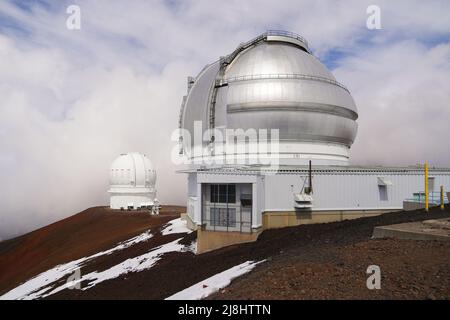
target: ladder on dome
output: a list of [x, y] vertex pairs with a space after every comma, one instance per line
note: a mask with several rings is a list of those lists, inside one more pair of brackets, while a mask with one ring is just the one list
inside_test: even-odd
[[[219, 77], [215, 80], [215, 84], [212, 90], [209, 106], [209, 128], [211, 129], [215, 128], [215, 108], [217, 97], [218, 90], [220, 87], [227, 86], [228, 83], [223, 82], [223, 77], [225, 69], [236, 57], [239, 53], [267, 38], [268, 32], [266, 32], [245, 43], [241, 43], [232, 53], [224, 57], [220, 57], [220, 62]], [[214, 142], [214, 136], [211, 136], [210, 142]]]
[[[264, 33], [246, 42], [242, 43], [230, 54], [224, 57], [220, 57], [220, 66], [218, 74], [220, 75], [216, 78], [214, 87], [213, 87], [210, 99], [209, 108], [209, 129], [215, 128], [215, 107], [217, 98], [218, 88], [229, 85], [223, 78], [225, 72], [225, 68], [236, 58], [238, 54], [250, 47], [262, 41], [267, 39], [268, 36], [283, 36], [293, 38], [302, 42], [307, 46], [308, 46], [306, 39], [299, 35], [295, 33], [286, 31], [278, 30], [269, 30]], [[210, 142], [214, 142], [214, 136], [211, 136]]]
[[181, 129], [182, 129], [183, 123], [183, 115], [187, 99], [187, 98], [186, 94], [182, 99], [182, 102], [179, 115], [179, 128], [180, 130], [178, 139], [179, 143], [179, 153], [181, 156], [184, 152], [183, 147], [183, 137]]

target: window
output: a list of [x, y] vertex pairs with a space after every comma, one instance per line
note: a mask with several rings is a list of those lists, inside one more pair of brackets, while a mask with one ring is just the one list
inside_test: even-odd
[[211, 225], [215, 226], [230, 227], [235, 227], [236, 225], [236, 209], [234, 208], [212, 208], [210, 209], [211, 221]]
[[252, 207], [252, 195], [250, 194], [241, 194], [240, 199], [241, 199], [241, 203], [242, 207]]
[[430, 193], [434, 191], [435, 181], [435, 177], [428, 177], [428, 183], [429, 191]]
[[236, 186], [233, 184], [214, 184], [210, 186], [210, 202], [215, 203], [235, 203], [236, 201]]
[[217, 185], [211, 185], [210, 188], [210, 202], [215, 202], [213, 203], [219, 202], [218, 198], [219, 190], [218, 192], [219, 186]]

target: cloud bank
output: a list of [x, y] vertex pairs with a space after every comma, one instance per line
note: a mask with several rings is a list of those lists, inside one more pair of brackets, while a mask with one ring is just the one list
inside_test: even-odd
[[[118, 154], [130, 151], [146, 152], [158, 172], [158, 198], [164, 203], [185, 204], [185, 176], [175, 173], [176, 168], [170, 161], [171, 142], [170, 134], [177, 126], [179, 107], [186, 90], [186, 76], [197, 74], [204, 65], [231, 51], [239, 44], [269, 29], [282, 29], [300, 33], [308, 39], [315, 54], [333, 70], [338, 80], [350, 88], [359, 109], [359, 132], [352, 150], [352, 163], [359, 164], [407, 165], [427, 160], [436, 165], [450, 165], [450, 152], [446, 146], [450, 132], [447, 122], [450, 118], [450, 22], [447, 15], [450, 7], [449, 1], [380, 1], [382, 29], [370, 31], [366, 27], [368, 1], [176, 1], [4, 1], [0, 2], [0, 171], [0, 238], [8, 238], [60, 219], [91, 206], [107, 204], [108, 170], [110, 164]], [[66, 9], [72, 3], [81, 7], [82, 29], [70, 31], [66, 27]]]

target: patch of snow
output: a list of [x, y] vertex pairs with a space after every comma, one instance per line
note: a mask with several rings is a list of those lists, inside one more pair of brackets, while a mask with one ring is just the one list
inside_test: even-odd
[[0, 295], [0, 300], [27, 299], [34, 299], [47, 296], [43, 294], [50, 290], [52, 283], [70, 275], [76, 270], [82, 267], [91, 261], [101, 256], [109, 255], [116, 251], [122, 250], [141, 242], [148, 241], [153, 235], [148, 231], [147, 231], [142, 234], [120, 243], [111, 249], [104, 251], [63, 264], [57, 266], [44, 272], [29, 280], [1, 296]]
[[173, 295], [164, 300], [199, 300], [205, 298], [230, 284], [232, 280], [249, 272], [257, 265], [265, 261], [263, 260], [258, 262], [248, 261], [239, 265], [233, 267], [224, 271], [204, 280]]
[[192, 241], [190, 245], [187, 248], [188, 251], [193, 253], [196, 254], [197, 250], [197, 240], [193, 240], [195, 241]]
[[189, 229], [188, 230], [186, 220], [179, 218], [169, 221], [168, 226], [164, 228], [161, 232], [163, 236], [171, 234], [182, 233], [190, 233], [193, 231]]
[[[159, 261], [165, 253], [174, 252], [185, 252], [190, 251], [190, 248], [178, 242], [183, 239], [181, 238], [160, 246], [154, 249], [149, 252], [134, 258], [128, 259], [106, 270], [99, 272], [95, 271], [82, 276], [79, 282], [88, 282], [87, 286], [83, 287], [82, 290], [86, 290], [104, 281], [116, 278], [130, 272], [138, 272], [149, 269], [155, 265], [157, 261]], [[68, 287], [65, 283], [64, 285], [57, 288], [45, 296], [54, 294]]]

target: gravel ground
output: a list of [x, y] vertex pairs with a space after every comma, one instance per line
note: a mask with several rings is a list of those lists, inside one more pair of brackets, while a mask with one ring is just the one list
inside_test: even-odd
[[[156, 266], [146, 271], [135, 273], [101, 283], [88, 291], [64, 290], [50, 299], [163, 299], [200, 281], [245, 261], [267, 259], [268, 261], [256, 267], [251, 273], [233, 281], [229, 287], [210, 297], [210, 299], [450, 299], [450, 243], [430, 241], [388, 240], [370, 240], [374, 226], [378, 226], [450, 216], [448, 208], [444, 211], [433, 209], [428, 213], [421, 211], [388, 213], [381, 216], [326, 224], [308, 225], [266, 231], [261, 234], [257, 242], [232, 246], [197, 256], [190, 253], [175, 253], [165, 255]], [[102, 261], [102, 268], [118, 263], [128, 256], [134, 256], [159, 244], [173, 240], [173, 237], [154, 236], [146, 245], [142, 245], [131, 252], [122, 252], [116, 258], [113, 254], [110, 261]], [[371, 263], [381, 267], [381, 290], [368, 290], [366, 286], [366, 269]], [[185, 244], [195, 239], [195, 232], [185, 237]]]
[[[341, 246], [332, 245], [327, 248], [323, 248], [316, 253], [306, 250], [302, 253], [297, 253], [290, 251], [275, 258], [270, 262], [261, 266], [247, 276], [236, 280], [228, 287], [209, 299], [450, 299], [450, 242], [397, 240], [391, 239], [384, 240], [372, 240]], [[367, 290], [366, 281], [368, 276], [366, 272], [368, 265], [376, 265], [380, 267], [381, 275], [381, 290]]]

